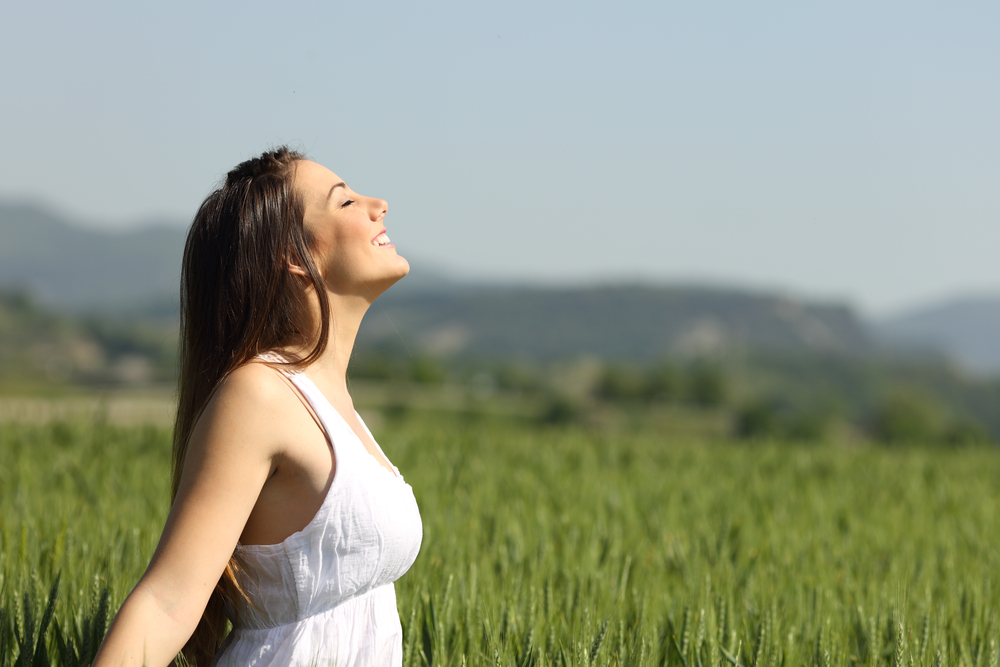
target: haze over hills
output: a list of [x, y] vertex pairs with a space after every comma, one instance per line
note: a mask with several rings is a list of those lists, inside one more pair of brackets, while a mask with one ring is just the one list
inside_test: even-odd
[[31, 204], [0, 203], [0, 286], [25, 288], [44, 304], [74, 311], [98, 309], [112, 310], [164, 302], [175, 303], [185, 231], [178, 227], [162, 226], [119, 232], [89, 230], [70, 223], [43, 207]]
[[[784, 295], [705, 287], [626, 284], [571, 287], [552, 287], [459, 282], [429, 270], [417, 260], [410, 276], [382, 298], [363, 323], [362, 343], [369, 347], [404, 345], [416, 351], [445, 356], [515, 357], [540, 360], [584, 354], [641, 361], [666, 356], [681, 358], [754, 350], [813, 351], [857, 356], [884, 349], [885, 341], [943, 351], [977, 373], [1000, 372], [1000, 298], [956, 301], [873, 324], [864, 323], [847, 304], [813, 304]], [[125, 232], [94, 231], [74, 225], [39, 205], [0, 203], [0, 289], [23, 288], [48, 307], [75, 312], [99, 311], [165, 319], [176, 317], [176, 292], [185, 232], [181, 227], [161, 226]]]
[[1000, 374], [1000, 295], [960, 298], [912, 310], [900, 315], [876, 322], [876, 331], [884, 338], [913, 346], [928, 349], [945, 350], [966, 369], [982, 374]]
[[697, 287], [662, 287], [624, 284], [574, 288], [480, 286], [467, 288], [390, 290], [380, 300], [386, 314], [374, 309], [363, 324], [363, 338], [391, 345], [403, 334], [408, 346], [444, 356], [459, 355], [543, 360], [589, 354], [613, 359], [650, 360], [664, 357], [689, 358], [754, 349], [833, 352], [854, 355], [869, 352], [874, 346], [864, 326], [847, 306], [806, 304], [783, 296]]

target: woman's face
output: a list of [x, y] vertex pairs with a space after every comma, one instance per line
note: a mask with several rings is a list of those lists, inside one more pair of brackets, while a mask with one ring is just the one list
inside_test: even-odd
[[387, 212], [387, 202], [354, 193], [341, 179], [328, 169], [312, 161], [298, 161], [293, 184], [304, 203], [304, 226], [312, 241], [313, 259], [328, 288], [339, 294], [357, 294], [375, 297], [409, 272], [409, 264], [396, 251], [385, 232], [384, 219]]

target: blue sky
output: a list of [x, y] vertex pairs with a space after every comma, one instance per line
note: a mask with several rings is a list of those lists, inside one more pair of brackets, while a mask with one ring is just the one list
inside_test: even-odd
[[36, 200], [93, 226], [122, 227], [158, 218], [184, 225], [216, 180], [231, 166], [273, 144], [290, 143], [336, 171], [357, 191], [389, 200], [389, 235], [418, 270], [438, 269], [459, 277], [566, 283], [634, 279], [732, 284], [823, 299], [845, 299], [876, 315], [965, 292], [1000, 292], [1000, 6], [996, 3], [606, 3], [289, 3], [66, 3], [4, 3], [0, 11], [0, 123], [8, 158], [0, 166], [0, 197]]

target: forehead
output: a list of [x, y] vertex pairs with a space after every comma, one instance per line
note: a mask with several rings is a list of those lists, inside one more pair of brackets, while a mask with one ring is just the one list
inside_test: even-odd
[[294, 186], [307, 204], [311, 201], [326, 200], [332, 186], [343, 181], [337, 175], [327, 168], [317, 163], [306, 160], [297, 161], [294, 178]]

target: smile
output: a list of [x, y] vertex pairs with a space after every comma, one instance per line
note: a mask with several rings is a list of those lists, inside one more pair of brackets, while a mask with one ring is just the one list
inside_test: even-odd
[[391, 245], [391, 241], [384, 231], [378, 234], [372, 241], [372, 245], [380, 246], [384, 246]]

